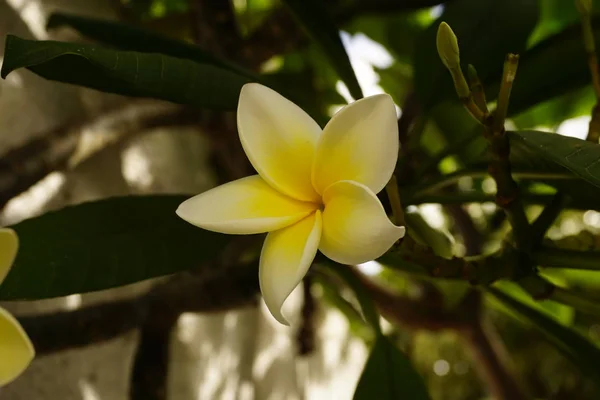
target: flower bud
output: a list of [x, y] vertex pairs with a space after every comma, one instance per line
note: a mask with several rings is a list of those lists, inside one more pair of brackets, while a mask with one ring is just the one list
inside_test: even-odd
[[443, 22], [439, 25], [436, 43], [439, 56], [446, 67], [451, 70], [459, 67], [460, 59], [458, 42], [456, 36], [448, 24]]

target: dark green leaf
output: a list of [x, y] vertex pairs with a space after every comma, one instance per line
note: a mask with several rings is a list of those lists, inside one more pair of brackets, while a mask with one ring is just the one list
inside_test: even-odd
[[581, 178], [594, 185], [600, 188], [600, 145], [579, 139], [556, 134], [536, 131], [519, 131], [515, 132], [508, 132], [512, 143], [519, 142], [523, 144], [535, 154], [544, 158], [550, 162], [562, 166]]
[[130, 96], [158, 98], [178, 103], [217, 109], [234, 110], [237, 106], [240, 89], [250, 79], [223, 68], [159, 54], [112, 50], [96, 46], [52, 41], [29, 41], [8, 34], [6, 41], [4, 61], [0, 75], [4, 78], [15, 69], [26, 68], [47, 79], [84, 86], [103, 91]]
[[388, 339], [384, 335], [379, 335], [375, 342], [360, 379], [354, 395], [354, 400], [395, 400], [399, 399], [414, 400], [427, 400], [429, 396], [423, 378], [415, 371], [407, 357]]
[[[542, 41], [521, 55], [517, 75], [512, 90], [509, 108], [510, 115], [516, 115], [541, 102], [568, 93], [591, 83], [586, 56], [581, 37], [581, 24], [575, 23], [561, 32]], [[600, 19], [595, 19], [593, 24], [596, 41], [600, 41]]]
[[205, 64], [210, 64], [233, 71], [241, 75], [252, 77], [252, 74], [239, 67], [219, 59], [196, 46], [190, 45], [184, 42], [171, 39], [146, 30], [140, 29], [134, 26], [106, 20], [96, 19], [61, 13], [53, 13], [47, 23], [47, 29], [68, 26], [76, 30], [83, 35], [87, 37], [122, 50], [150, 53], [157, 53], [190, 60]]
[[592, 108], [596, 101], [596, 96], [591, 86], [578, 89], [531, 107], [524, 112], [512, 118], [518, 130], [531, 129], [535, 129], [541, 126], [548, 128], [554, 132], [560, 124], [566, 120], [584, 115], [589, 115]]
[[342, 42], [338, 31], [333, 20], [328, 14], [323, 2], [318, 0], [284, 0], [284, 2], [303, 26], [315, 42], [319, 44], [324, 52], [330, 59], [333, 66], [348, 88], [350, 93], [355, 99], [359, 99], [363, 97], [362, 91]]
[[195, 227], [177, 217], [175, 210], [186, 197], [170, 195], [111, 198], [69, 207], [28, 220], [13, 226], [20, 239], [20, 249], [13, 268], [0, 288], [0, 299], [4, 300], [48, 298], [78, 293], [100, 290], [123, 285], [192, 268], [217, 256], [227, 242], [227, 236], [203, 230]]
[[488, 290], [491, 294], [508, 308], [537, 329], [559, 350], [577, 366], [579, 367], [582, 373], [586, 375], [594, 382], [598, 382], [600, 378], [600, 349], [592, 344], [586, 339], [575, 331], [560, 324], [551, 318], [495, 288], [489, 288]]
[[457, 0], [447, 4], [441, 17], [436, 21], [422, 34], [417, 43], [414, 61], [415, 85], [416, 92], [426, 109], [444, 100], [457, 98], [450, 75], [440, 60], [436, 48], [436, 35], [439, 23], [444, 20], [451, 26], [458, 38], [461, 56], [461, 61], [464, 66], [471, 63], [475, 66], [482, 81], [498, 80], [501, 74], [504, 59], [507, 53], [521, 53], [526, 47], [527, 41], [537, 22], [539, 10], [537, 0]]

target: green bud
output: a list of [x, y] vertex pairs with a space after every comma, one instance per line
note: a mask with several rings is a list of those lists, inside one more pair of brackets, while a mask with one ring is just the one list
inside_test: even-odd
[[582, 16], [588, 16], [591, 14], [592, 8], [592, 0], [575, 0], [575, 4], [579, 12]]
[[443, 21], [438, 27], [436, 43], [439, 56], [446, 67], [451, 70], [459, 67], [460, 59], [459, 48], [456, 36], [448, 24]]
[[475, 68], [472, 64], [469, 64], [468, 67], [467, 74], [469, 81], [473, 83], [478, 82], [479, 82], [479, 80], [477, 72]]

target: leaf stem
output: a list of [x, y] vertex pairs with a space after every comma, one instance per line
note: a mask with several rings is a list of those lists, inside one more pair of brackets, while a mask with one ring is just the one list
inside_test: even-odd
[[388, 196], [391, 205], [394, 221], [396, 225], [402, 226], [406, 225], [405, 221], [403, 208], [401, 202], [398, 185], [395, 175], [392, 175], [389, 182], [386, 186], [386, 192]]
[[510, 96], [518, 65], [519, 57], [517, 54], [508, 54], [505, 60], [503, 74], [498, 97], [496, 111], [495, 109], [492, 125], [492, 131], [497, 134], [504, 132], [504, 123], [506, 118]]
[[533, 253], [533, 258], [535, 262], [542, 266], [546, 267], [572, 269], [591, 270], [600, 270], [600, 251], [580, 251], [556, 248], [548, 247], [543, 247]]
[[541, 213], [532, 224], [531, 229], [532, 242], [535, 246], [541, 243], [547, 231], [552, 225], [563, 209], [567, 205], [569, 198], [562, 192], [557, 192], [552, 198], [549, 204], [547, 204]]
[[[435, 191], [455, 183], [460, 179], [464, 177], [479, 178], [491, 177], [489, 170], [472, 168], [466, 168], [453, 173], [441, 176], [406, 190], [414, 193], [411, 197], [416, 198]], [[511, 172], [515, 178], [525, 180], [554, 180], [575, 179], [573, 175], [565, 172], [553, 172], [517, 170]]]
[[495, 181], [497, 186], [496, 203], [505, 210], [509, 221], [513, 229], [515, 239], [517, 246], [520, 250], [529, 251], [531, 247], [530, 226], [519, 196], [519, 189], [512, 176], [511, 166], [509, 158], [510, 154], [510, 143], [504, 129], [504, 124], [508, 108], [509, 100], [518, 65], [519, 56], [515, 54], [508, 54], [504, 64], [503, 76], [500, 88], [496, 110], [491, 121], [487, 124], [488, 130], [486, 135], [490, 145], [490, 158], [488, 166], [488, 171]]

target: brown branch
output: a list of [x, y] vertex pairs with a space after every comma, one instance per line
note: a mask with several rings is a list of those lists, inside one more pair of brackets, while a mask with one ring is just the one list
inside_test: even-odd
[[138, 327], [144, 319], [144, 310], [136, 300], [122, 300], [105, 304], [94, 305], [71, 311], [64, 311], [36, 316], [18, 317], [19, 321], [31, 339], [38, 355], [44, 355], [68, 349], [84, 347], [92, 343], [100, 343], [122, 335]]
[[100, 131], [97, 126], [102, 127], [102, 134], [109, 133], [107, 143], [112, 144], [130, 137], [137, 132], [163, 126], [180, 126], [194, 124], [200, 119], [198, 111], [188, 107], [172, 106], [157, 107], [155, 102], [145, 106], [135, 103], [138, 105], [116, 111], [112, 111], [89, 122], [76, 121], [53, 129], [36, 136], [36, 138], [15, 149], [9, 151], [0, 157], [0, 209], [10, 200], [28, 189], [52, 172], [63, 170], [69, 167], [76, 156], [80, 161], [92, 155], [97, 149], [86, 154], [82, 155], [77, 151], [82, 130]]
[[441, 294], [435, 292], [435, 287], [430, 287], [424, 296], [417, 298], [411, 298], [395, 294], [371, 281], [357, 271], [352, 269], [369, 292], [382, 315], [392, 322], [397, 323], [413, 330], [423, 329], [431, 331], [453, 330], [460, 334], [471, 350], [474, 359], [478, 367], [477, 371], [481, 378], [486, 384], [494, 398], [501, 400], [519, 400], [528, 398], [512, 372], [514, 370], [504, 345], [492, 326], [485, 318], [482, 311], [482, 297], [479, 291], [472, 289], [454, 309], [444, 309], [440, 302]]
[[142, 326], [148, 319], [163, 318], [174, 314], [178, 315], [184, 312], [218, 312], [256, 304], [256, 298], [259, 291], [257, 265], [246, 265], [234, 268], [218, 268], [213, 265], [206, 265], [195, 273], [182, 273], [157, 286], [145, 295], [138, 298], [91, 306], [67, 312], [59, 312], [37, 316], [17, 317], [30, 337], [39, 356], [68, 349], [81, 347], [109, 340]]

